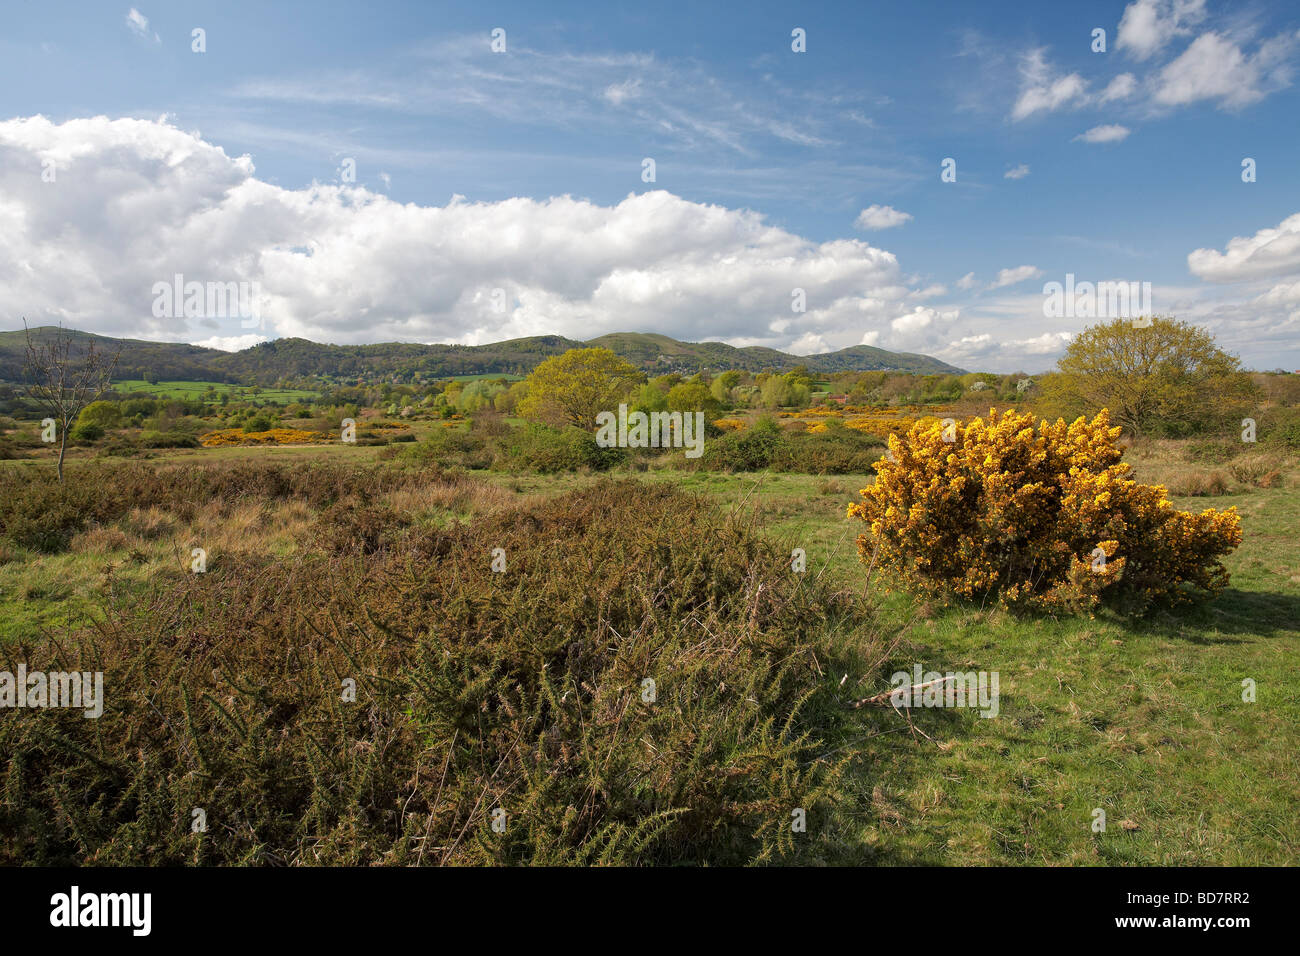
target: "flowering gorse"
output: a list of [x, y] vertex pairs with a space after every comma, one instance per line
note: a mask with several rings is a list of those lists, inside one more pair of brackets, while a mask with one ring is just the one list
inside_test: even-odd
[[1117, 598], [1143, 608], [1153, 601], [1173, 603], [1220, 590], [1229, 576], [1219, 559], [1242, 543], [1240, 520], [1235, 509], [1191, 513], [1175, 510], [1164, 487], [1134, 482], [1116, 441], [1120, 433], [1103, 409], [1093, 420], [1034, 424], [1032, 415], [1010, 412], [972, 419], [945, 432], [942, 422], [917, 422], [904, 434], [889, 437], [890, 456], [876, 462], [877, 479], [847, 511], [869, 524], [870, 532], [859, 537], [858, 546], [864, 562], [874, 561], [915, 588], [949, 600], [995, 598], [1004, 606], [1083, 610]]

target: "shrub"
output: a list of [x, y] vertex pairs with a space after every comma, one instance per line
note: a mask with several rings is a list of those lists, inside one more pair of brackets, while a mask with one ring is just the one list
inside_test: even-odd
[[[0, 649], [0, 667], [104, 672], [105, 710], [97, 721], [67, 708], [0, 722], [0, 864], [217, 864], [744, 863], [791, 853], [790, 808], [806, 808], [811, 829], [843, 770], [849, 717], [837, 686], [845, 674], [850, 688], [865, 676], [862, 628], [851, 598], [829, 585], [789, 573], [787, 554], [700, 498], [659, 486], [607, 482], [545, 503], [394, 537], [391, 511], [349, 505], [332, 509], [321, 529], [355, 530], [358, 546], [303, 554], [290, 561], [243, 554], [195, 576], [176, 570], [155, 598], [111, 608], [95, 627]], [[188, 832], [193, 806], [221, 824], [205, 835]], [[263, 471], [260, 485], [291, 487], [297, 476]], [[492, 832], [491, 815], [498, 806], [509, 814], [505, 833]], [[491, 550], [506, 552], [506, 572], [491, 571]], [[356, 682], [356, 702], [340, 700], [348, 677]], [[856, 647], [832, 636], [853, 633]]]
[[70, 437], [74, 442], [87, 444], [95, 442], [103, 438], [105, 430], [101, 425], [94, 423], [86, 423], [77, 425], [72, 431]]
[[781, 463], [781, 469], [809, 474], [862, 474], [868, 472], [883, 450], [883, 441], [875, 436], [847, 427], [837, 419], [829, 419], [822, 430], [814, 433], [792, 434], [788, 439], [789, 453]]
[[863, 562], [875, 560], [916, 588], [947, 598], [968, 599], [994, 594], [1005, 606], [1082, 609], [1113, 599], [1141, 608], [1153, 601], [1175, 602], [1222, 589], [1229, 577], [1219, 558], [1241, 544], [1240, 520], [1234, 509], [1195, 514], [1174, 510], [1163, 487], [1143, 485], [1131, 480], [1116, 443], [1121, 429], [1111, 427], [1104, 409], [1094, 420], [1034, 424], [1032, 416], [1005, 412], [1000, 421], [994, 412], [956, 427], [956, 442], [944, 443], [941, 423], [917, 423], [902, 438], [890, 437], [891, 456], [876, 463], [878, 478], [848, 510], [871, 527], [857, 542]]
[[153, 449], [178, 448], [193, 448], [199, 446], [199, 441], [191, 435], [174, 431], [155, 431], [147, 430], [142, 433], [139, 442], [141, 447]]
[[706, 468], [733, 471], [757, 471], [771, 467], [787, 449], [787, 443], [775, 421], [769, 416], [763, 416], [752, 427], [739, 432], [729, 432], [708, 443], [700, 461]]
[[1198, 473], [1191, 473], [1176, 479], [1169, 485], [1169, 491], [1176, 496], [1189, 497], [1222, 496], [1228, 493], [1228, 483], [1222, 472], [1214, 471], [1207, 475]]
[[[239, 429], [224, 429], [211, 431], [203, 435], [201, 441], [203, 447], [221, 447], [235, 445], [277, 445], [314, 444], [327, 440], [327, 436], [313, 430], [276, 427], [262, 431], [252, 431], [247, 428]], [[150, 433], [146, 432], [143, 441], [147, 447], [194, 447], [197, 442], [187, 446], [157, 445], [149, 445]], [[175, 433], [166, 433], [169, 437], [176, 438]], [[358, 438], [358, 444], [363, 443]]]
[[530, 423], [522, 428], [514, 429], [502, 442], [502, 451], [494, 466], [513, 471], [531, 470], [543, 473], [573, 471], [583, 467], [604, 470], [626, 459], [626, 452], [621, 448], [601, 448], [592, 433], [575, 427], [553, 428], [545, 425]]
[[223, 508], [248, 500], [289, 499], [304, 501], [313, 507], [325, 507], [342, 498], [365, 498], [421, 480], [419, 475], [398, 470], [349, 468], [337, 463], [301, 464], [290, 470], [269, 463], [235, 462], [199, 468], [183, 466], [152, 467], [141, 464], [110, 466], [101, 463], [67, 468], [62, 484], [53, 480], [52, 473], [34, 469], [0, 468], [0, 534], [21, 547], [47, 552], [62, 551], [72, 536], [89, 525], [113, 520], [134, 508], [160, 507], [174, 512], [182, 519], [202, 503], [216, 500]]
[[1262, 424], [1264, 441], [1292, 448], [1300, 448], [1300, 408], [1281, 408], [1269, 410]]
[[482, 434], [457, 427], [440, 428], [434, 430], [427, 438], [411, 447], [402, 450], [403, 457], [426, 461], [433, 461], [442, 465], [466, 468], [486, 469], [492, 465], [494, 452]]
[[1233, 478], [1242, 483], [1261, 488], [1272, 488], [1281, 484], [1284, 462], [1281, 456], [1276, 454], [1260, 453], [1243, 457], [1229, 465], [1229, 471]]

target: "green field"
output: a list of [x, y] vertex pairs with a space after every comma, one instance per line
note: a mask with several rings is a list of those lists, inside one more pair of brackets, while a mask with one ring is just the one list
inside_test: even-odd
[[122, 380], [114, 383], [113, 388], [121, 394], [143, 393], [155, 398], [172, 398], [190, 400], [201, 400], [210, 389], [214, 391], [219, 399], [222, 395], [228, 395], [231, 400], [248, 400], [283, 404], [310, 401], [318, 397], [316, 392], [299, 389], [263, 388], [256, 391], [251, 387], [218, 382], [196, 381], [172, 381], [149, 383], [143, 380]]

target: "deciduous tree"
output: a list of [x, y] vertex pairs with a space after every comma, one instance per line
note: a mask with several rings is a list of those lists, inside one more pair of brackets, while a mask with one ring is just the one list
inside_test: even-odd
[[55, 439], [58, 443], [57, 474], [59, 482], [63, 482], [63, 470], [68, 437], [80, 413], [86, 406], [100, 398], [108, 388], [121, 351], [121, 344], [110, 354], [97, 347], [93, 337], [86, 337], [83, 346], [74, 347], [74, 336], [60, 327], [56, 330], [38, 329], [35, 337], [24, 321], [26, 337], [26, 356], [25, 371], [29, 380], [27, 394], [55, 424]]
[[572, 349], [541, 362], [527, 378], [527, 395], [518, 402], [517, 411], [520, 416], [556, 425], [567, 424], [586, 429], [594, 429], [597, 412], [616, 410], [618, 404], [642, 378], [637, 369], [612, 351], [602, 348]]
[[1052, 413], [1072, 415], [1108, 408], [1112, 420], [1134, 435], [1153, 433], [1184, 434], [1224, 426], [1243, 412], [1255, 388], [1241, 368], [1239, 360], [1218, 347], [1209, 333], [1188, 323], [1169, 318], [1153, 317], [1149, 326], [1126, 318], [1086, 329], [1072, 341], [1058, 365], [1059, 373], [1044, 382], [1044, 402]]

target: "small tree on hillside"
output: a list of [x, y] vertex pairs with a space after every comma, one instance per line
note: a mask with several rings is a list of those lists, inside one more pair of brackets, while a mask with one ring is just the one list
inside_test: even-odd
[[24, 319], [24, 330], [26, 334], [26, 375], [30, 381], [26, 393], [55, 425], [55, 439], [59, 446], [57, 465], [58, 482], [63, 480], [63, 468], [69, 434], [80, 413], [86, 406], [100, 398], [108, 388], [121, 351], [121, 344], [110, 354], [96, 347], [94, 338], [87, 338], [84, 349], [74, 350], [74, 337], [61, 327], [35, 340]]
[[1156, 432], [1183, 434], [1222, 426], [1241, 413], [1255, 388], [1237, 358], [1218, 348], [1209, 332], [1173, 318], [1154, 317], [1147, 327], [1126, 318], [1088, 328], [1074, 339], [1058, 364], [1058, 374], [1044, 380], [1044, 403], [1052, 414], [1078, 415], [1109, 408], [1111, 419], [1134, 435]]

